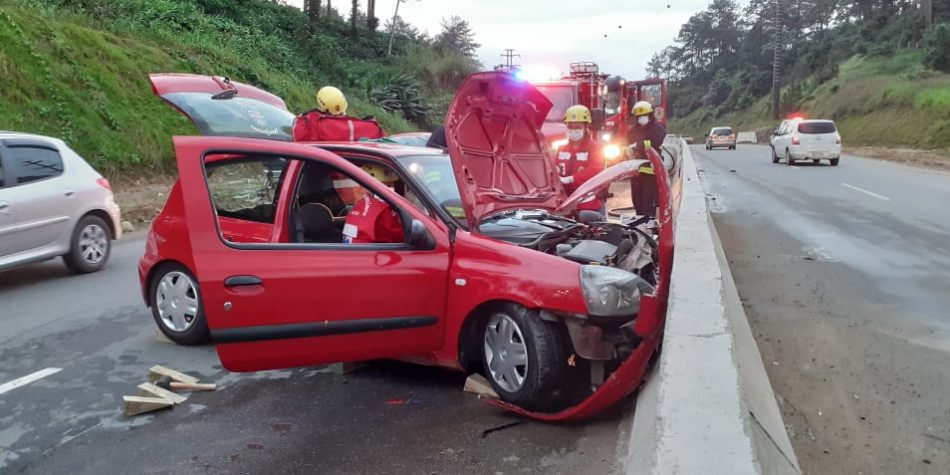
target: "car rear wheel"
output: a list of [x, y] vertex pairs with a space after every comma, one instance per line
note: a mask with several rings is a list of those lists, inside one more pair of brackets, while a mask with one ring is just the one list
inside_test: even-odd
[[837, 158], [833, 159], [830, 159], [830, 162], [831, 166], [837, 166], [839, 162], [839, 159]]
[[108, 225], [102, 218], [92, 215], [81, 218], [72, 233], [70, 251], [63, 256], [64, 263], [71, 271], [77, 274], [83, 274], [95, 272], [101, 270], [107, 262], [111, 252], [111, 236]]
[[786, 161], [786, 165], [790, 166], [793, 165], [794, 162], [791, 156], [790, 152], [791, 151], [787, 149], [785, 155]]
[[537, 314], [515, 304], [508, 304], [492, 313], [484, 330], [483, 343], [483, 361], [485, 373], [493, 387], [503, 400], [533, 410], [549, 410], [557, 407], [563, 397], [568, 350], [565, 330], [557, 323], [541, 320]]
[[820, 163], [820, 159], [814, 159], [812, 160], [813, 164], [817, 164], [816, 165]]
[[150, 285], [150, 299], [152, 313], [158, 327], [164, 335], [174, 342], [183, 345], [195, 345], [209, 341], [209, 331], [201, 299], [200, 291], [197, 281], [185, 267], [177, 264], [165, 264], [156, 273]]
[[777, 155], [775, 150], [773, 146], [771, 149], [772, 159], [772, 163], [778, 163], [779, 161], [779, 156]]

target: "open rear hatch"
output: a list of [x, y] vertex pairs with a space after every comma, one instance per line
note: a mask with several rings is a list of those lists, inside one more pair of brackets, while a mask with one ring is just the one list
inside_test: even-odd
[[185, 74], [153, 74], [149, 76], [154, 93], [170, 104], [191, 120], [198, 128], [201, 135], [218, 136], [231, 136], [291, 141], [294, 116], [288, 111], [283, 100], [277, 96], [255, 87], [237, 82], [225, 77]]

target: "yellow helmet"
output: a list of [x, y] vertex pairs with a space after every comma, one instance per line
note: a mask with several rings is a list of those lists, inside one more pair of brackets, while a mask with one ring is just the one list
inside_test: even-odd
[[361, 166], [361, 169], [375, 179], [385, 184], [391, 184], [396, 182], [398, 178], [392, 171], [383, 165], [372, 163], [368, 163]]
[[316, 94], [318, 110], [323, 113], [333, 115], [341, 115], [346, 112], [348, 105], [346, 98], [340, 89], [332, 86], [324, 86]]
[[653, 112], [653, 107], [649, 102], [645, 101], [638, 101], [634, 106], [631, 113], [635, 116], [641, 116], [649, 114]]
[[583, 105], [575, 105], [568, 108], [565, 113], [564, 123], [586, 123], [590, 124], [592, 121], [591, 111]]

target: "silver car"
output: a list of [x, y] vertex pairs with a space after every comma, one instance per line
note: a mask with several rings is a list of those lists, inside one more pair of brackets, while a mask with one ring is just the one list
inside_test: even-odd
[[62, 256], [67, 267], [75, 273], [88, 273], [100, 270], [106, 263], [110, 255], [111, 241], [121, 236], [120, 211], [114, 200], [109, 182], [104, 178], [61, 140], [37, 135], [0, 131], [0, 270], [36, 261]]

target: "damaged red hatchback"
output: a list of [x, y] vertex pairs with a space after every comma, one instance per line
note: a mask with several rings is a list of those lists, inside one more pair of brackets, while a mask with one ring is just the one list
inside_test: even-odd
[[[391, 357], [485, 374], [502, 399], [494, 403], [544, 420], [565, 420], [589, 417], [630, 394], [638, 385], [662, 333], [672, 256], [671, 192], [666, 174], [659, 173], [660, 217], [652, 226], [642, 223], [582, 222], [573, 218], [573, 206], [592, 193], [603, 193], [612, 182], [634, 176], [644, 161], [628, 161], [609, 168], [567, 197], [539, 130], [551, 105], [536, 89], [504, 72], [476, 73], [463, 84], [452, 103], [445, 122], [448, 151], [382, 143], [292, 143], [290, 139], [293, 118], [279, 98], [261, 90], [221, 78], [185, 75], [152, 75], [153, 91], [194, 121], [203, 136], [174, 138], [179, 176], [160, 215], [152, 224], [139, 270], [143, 294], [161, 331], [183, 345], [212, 340], [225, 369], [251, 371]], [[369, 191], [392, 206], [403, 227], [404, 243], [346, 244], [342, 236], [346, 217], [357, 197]], [[399, 178], [391, 189], [360, 169], [367, 164], [381, 165]], [[662, 159], [651, 151], [650, 162], [662, 170]]]

